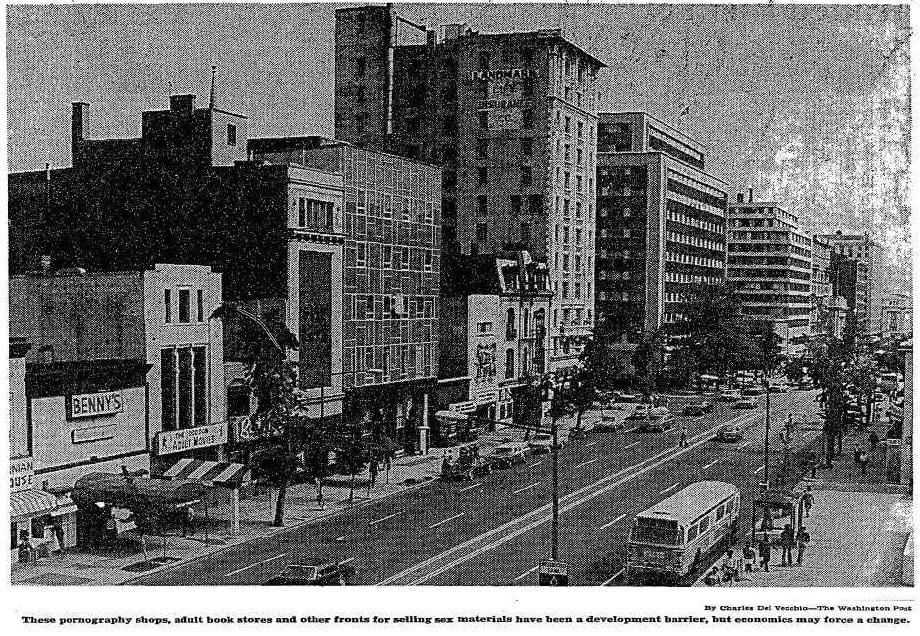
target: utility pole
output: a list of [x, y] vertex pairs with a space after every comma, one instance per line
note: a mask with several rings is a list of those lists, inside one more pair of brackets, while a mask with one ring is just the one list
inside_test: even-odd
[[[551, 405], [552, 413], [552, 503], [552, 560], [558, 560], [559, 537], [559, 505], [558, 482], [558, 410]], [[555, 402], [555, 388], [553, 397]]]

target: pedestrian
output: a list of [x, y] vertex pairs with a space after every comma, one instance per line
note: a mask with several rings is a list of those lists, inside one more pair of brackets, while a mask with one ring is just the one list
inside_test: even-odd
[[731, 586], [733, 582], [737, 580], [739, 572], [733, 550], [728, 550], [723, 560], [721, 568], [722, 570], [722, 578], [725, 585]]
[[322, 481], [320, 477], [315, 477], [317, 509], [324, 510], [324, 499], [322, 487]]
[[803, 496], [803, 502], [805, 513], [805, 517], [810, 517], [810, 511], [812, 507], [814, 502], [814, 498], [811, 486], [807, 486], [806, 491]]
[[854, 463], [858, 464], [860, 460], [860, 456], [862, 452], [861, 446], [858, 444], [854, 446], [853, 453], [853, 457]]
[[869, 461], [868, 454], [864, 451], [861, 450], [859, 454], [858, 461], [860, 467], [861, 475], [867, 475], [867, 469]]
[[764, 534], [762, 539], [758, 547], [758, 554], [760, 558], [761, 570], [765, 572], [769, 572], [769, 565], [771, 558], [771, 553], [772, 547], [770, 543], [769, 535]]
[[681, 424], [680, 432], [679, 445], [680, 448], [685, 448], [688, 444], [686, 424]]
[[872, 451], [874, 452], [880, 440], [880, 439], [876, 431], [872, 430], [869, 434], [868, 438], [870, 445]]
[[797, 553], [797, 564], [802, 565], [805, 550], [810, 540], [810, 536], [806, 528], [803, 525], [799, 530], [796, 537], [796, 542], [798, 550]]
[[193, 523], [195, 514], [194, 510], [191, 506], [187, 506], [181, 516], [182, 536], [185, 537], [190, 534], [194, 535], [194, 530]]
[[780, 535], [780, 539], [782, 550], [781, 566], [791, 566], [793, 561], [792, 553], [795, 541], [795, 536], [791, 524], [786, 524]]
[[370, 461], [369, 466], [369, 470], [370, 480], [368, 490], [370, 491], [371, 488], [375, 487], [377, 478], [379, 471], [378, 460], [375, 458]]
[[721, 583], [721, 577], [717, 567], [713, 567], [709, 572], [704, 579], [704, 583], [708, 586], [719, 586]]
[[756, 558], [756, 553], [751, 544], [751, 542], [747, 542], [742, 552], [742, 554], [744, 561], [744, 574], [752, 574]]

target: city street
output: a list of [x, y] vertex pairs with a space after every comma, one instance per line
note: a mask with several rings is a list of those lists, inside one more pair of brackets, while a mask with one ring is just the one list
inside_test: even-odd
[[[537, 563], [550, 555], [551, 455], [528, 456], [528, 463], [468, 482], [438, 482], [313, 523], [291, 528], [270, 538], [234, 547], [133, 581], [137, 585], [259, 585], [278, 573], [288, 563], [302, 557], [318, 556], [339, 560], [357, 569], [353, 584], [502, 585], [537, 585]], [[573, 442], [560, 452], [560, 559], [569, 563], [570, 585], [615, 585], [622, 582], [623, 554], [632, 516], [690, 483], [711, 478], [735, 483], [743, 493], [742, 528], [749, 528], [751, 496], [763, 478], [763, 395], [756, 410], [736, 410], [721, 402], [710, 415], [693, 418], [678, 417], [677, 428], [663, 433], [640, 433], [631, 429], [594, 435]], [[779, 432], [788, 412], [811, 422], [817, 408], [814, 391], [771, 395], [771, 465], [782, 461]], [[714, 442], [715, 431], [727, 421], [741, 425], [745, 439], [736, 443]], [[678, 448], [679, 424], [686, 421], [689, 447]], [[672, 399], [670, 404], [676, 413], [687, 400]], [[805, 442], [812, 442], [820, 432], [805, 431]], [[596, 420], [598, 413], [590, 413], [586, 421]]]

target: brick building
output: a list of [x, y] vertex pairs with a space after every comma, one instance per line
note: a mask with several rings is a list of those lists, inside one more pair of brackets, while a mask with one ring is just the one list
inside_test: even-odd
[[[582, 340], [592, 332], [594, 296], [594, 185], [597, 73], [605, 64], [552, 30], [493, 34], [475, 32], [461, 24], [444, 25], [440, 34], [402, 18], [389, 5], [336, 10], [336, 137], [359, 144], [381, 148], [443, 166], [443, 250], [466, 255], [494, 255], [508, 249], [526, 249], [536, 261], [547, 263], [555, 304], [550, 325], [550, 369], [569, 367], [576, 361]], [[560, 267], [564, 256], [571, 267]]]

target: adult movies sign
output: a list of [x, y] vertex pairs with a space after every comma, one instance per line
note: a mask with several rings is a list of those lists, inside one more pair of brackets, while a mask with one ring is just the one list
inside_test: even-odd
[[176, 453], [199, 448], [213, 446], [228, 443], [228, 428], [227, 423], [219, 423], [210, 425], [186, 429], [159, 432], [156, 437], [157, 447], [157, 454], [162, 455]]

